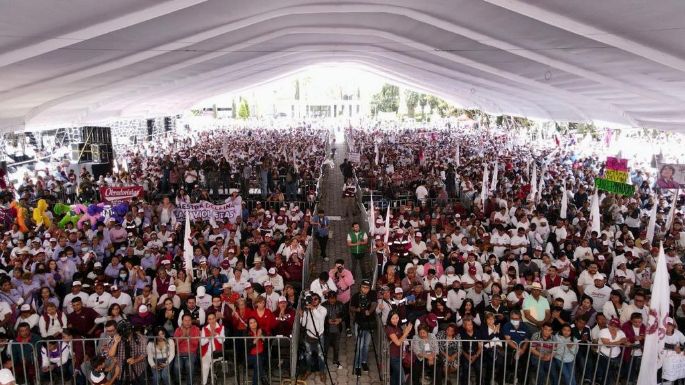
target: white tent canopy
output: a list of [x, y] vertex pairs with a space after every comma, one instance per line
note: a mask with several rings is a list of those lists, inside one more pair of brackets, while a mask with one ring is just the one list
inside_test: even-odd
[[643, 1], [625, 0], [485, 0], [352, 2], [335, 0], [238, 1], [232, 0], [123, 0], [94, 2], [89, 0], [0, 0], [0, 131], [51, 125], [77, 124], [108, 118], [157, 116], [177, 113], [207, 97], [268, 80], [316, 63], [336, 61], [363, 65], [409, 84], [414, 84], [467, 106], [493, 113], [572, 121], [598, 120], [670, 130], [685, 128], [685, 2], [678, 0]]

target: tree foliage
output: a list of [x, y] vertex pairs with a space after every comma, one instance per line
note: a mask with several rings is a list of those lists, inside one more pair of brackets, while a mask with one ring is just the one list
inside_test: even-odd
[[397, 112], [399, 108], [399, 102], [400, 98], [399, 91], [399, 87], [397, 86], [386, 83], [382, 87], [381, 91], [373, 96], [371, 104], [373, 109], [378, 112]]
[[249, 106], [246, 100], [241, 98], [240, 105], [238, 112], [238, 116], [242, 119], [246, 119], [250, 117], [250, 111]]
[[405, 90], [405, 96], [408, 113], [408, 114], [411, 118], [415, 116], [415, 110], [418, 104], [419, 100], [419, 93], [416, 92], [411, 90]]

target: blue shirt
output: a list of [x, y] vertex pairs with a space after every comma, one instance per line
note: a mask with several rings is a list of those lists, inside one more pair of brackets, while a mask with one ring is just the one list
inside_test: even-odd
[[510, 323], [512, 322], [508, 322], [502, 327], [502, 332], [505, 337], [510, 337], [515, 343], [519, 344], [528, 339], [529, 337], [529, 332], [526, 325], [525, 325], [522, 320], [518, 328], [516, 328]]
[[316, 232], [319, 237], [327, 237], [329, 234], [329, 220], [327, 216], [320, 217], [316, 215], [312, 218], [312, 222], [318, 222], [319, 224], [316, 228]]

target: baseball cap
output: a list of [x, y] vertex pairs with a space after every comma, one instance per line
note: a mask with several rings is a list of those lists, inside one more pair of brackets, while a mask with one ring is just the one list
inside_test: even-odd
[[263, 286], [266, 287], [273, 287], [273, 285], [271, 281], [266, 281]]
[[168, 290], [168, 291], [175, 292], [176, 292], [176, 286], [172, 284], [173, 285], [169, 285]]
[[268, 272], [269, 275], [275, 275], [276, 273], [276, 269], [272, 267], [272, 268], [269, 269]]
[[79, 281], [73, 281], [72, 284], [72, 286], [80, 286], [83, 284]]
[[20, 311], [24, 312], [25, 311], [30, 311], [31, 309], [30, 305], [28, 304], [23, 304], [22, 306], [21, 304]]
[[287, 301], [286, 297], [282, 296], [280, 296], [278, 300], [279, 304], [281, 302], [287, 302]]
[[142, 304], [138, 309], [138, 311], [140, 314], [144, 314], [147, 313], [149, 309], [148, 309], [147, 305]]
[[403, 294], [404, 292], [402, 288], [401, 287], [397, 287], [394, 289], [394, 293], [397, 294]]
[[620, 320], [616, 318], [612, 318], [609, 323], [609, 327], [610, 326], [620, 327]]
[[542, 290], [542, 285], [538, 282], [533, 282], [531, 286], [531, 289], [536, 290]]
[[370, 288], [371, 284], [370, 280], [366, 279], [365, 279], [361, 281], [361, 286], [369, 286]]

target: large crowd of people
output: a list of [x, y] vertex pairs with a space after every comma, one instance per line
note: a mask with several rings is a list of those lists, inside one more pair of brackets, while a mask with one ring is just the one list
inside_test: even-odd
[[[639, 370], [656, 259], [662, 244], [670, 273], [672, 312], [665, 335], [667, 349], [678, 355], [685, 344], [685, 273], [681, 260], [685, 241], [681, 196], [674, 190], [659, 189], [653, 171], [641, 164], [631, 170], [630, 180], [637, 190], [633, 197], [599, 191], [600, 224], [592, 223], [591, 203], [595, 194], [594, 179], [604, 174], [604, 158], [578, 155], [577, 144], [561, 136], [546, 146], [513, 140], [511, 133], [478, 128], [347, 129], [347, 142], [361, 161], [342, 163], [340, 170], [344, 177], [344, 218], [358, 217], [357, 188], [375, 199], [367, 214], [369, 224], [354, 222], [346, 233], [329, 234], [330, 218], [321, 210], [295, 203], [314, 201], [316, 181], [326, 161], [327, 129], [217, 131], [123, 150], [114, 173], [95, 179], [86, 173], [79, 175], [64, 166], [36, 171], [3, 192], [3, 236], [0, 249], [0, 349], [4, 367], [12, 370], [20, 382], [73, 377], [78, 384], [145, 383], [147, 377], [166, 385], [177, 375], [199, 375], [203, 385], [211, 381], [214, 361], [228, 350], [252, 370], [253, 385], [268, 383], [266, 368], [273, 364], [273, 336], [291, 337], [296, 318], [302, 329], [304, 379], [314, 372], [326, 383], [326, 370], [350, 365], [358, 376], [370, 371], [370, 353], [388, 364], [389, 384], [420, 384], [427, 376], [436, 384], [454, 381], [465, 384], [474, 375], [477, 383], [613, 383], [618, 377], [634, 383]], [[187, 240], [183, 216], [175, 207], [201, 202], [243, 202], [238, 215], [224, 220], [193, 219]], [[88, 210], [100, 199], [99, 186], [143, 186], [143, 197], [132, 197], [124, 213], [114, 209], [96, 215]], [[308, 273], [313, 279], [302, 287], [303, 257], [316, 238], [321, 260], [334, 260], [330, 270]], [[331, 235], [346, 243], [349, 255], [336, 255], [326, 248]], [[342, 362], [340, 346], [345, 341], [356, 346], [352, 362]], [[649, 213], [657, 206], [653, 238], [648, 240]], [[382, 347], [372, 344], [380, 329], [387, 337]]]
[[[682, 197], [674, 190], [658, 189], [655, 172], [641, 164], [631, 170], [630, 181], [637, 191], [633, 197], [598, 191], [599, 226], [592, 226], [591, 202], [595, 193], [594, 180], [604, 174], [605, 162], [597, 156], [579, 157], [575, 143], [567, 138], [550, 139], [548, 147], [514, 142], [508, 132], [475, 128], [467, 129], [349, 130], [348, 138], [361, 157], [356, 176], [376, 202], [368, 234], [370, 248], [378, 267], [378, 277], [364, 276], [377, 281], [371, 308], [377, 312], [388, 336], [390, 384], [419, 383], [426, 375], [437, 384], [459, 377], [460, 384], [475, 376], [477, 383], [529, 381], [538, 384], [614, 383], [620, 378], [625, 383], [634, 383], [640, 367], [656, 260], [662, 244], [671, 279], [671, 317], [666, 320], [666, 349], [681, 354], [685, 338], [679, 330], [685, 327], [685, 278], [682, 259], [685, 237], [683, 230]], [[657, 206], [653, 239], [648, 239], [649, 213]], [[567, 197], [563, 215], [561, 211], [564, 193]]]
[[[119, 153], [115, 172], [95, 179], [86, 172], [79, 174], [60, 163], [54, 170], [36, 170], [3, 191], [3, 237], [0, 246], [0, 349], [4, 368], [12, 369], [19, 383], [74, 381], [78, 384], [150, 383], [169, 385], [172, 377], [201, 375], [202, 385], [208, 384], [215, 360], [230, 351], [237, 361], [254, 369], [254, 383], [267, 383], [266, 370], [279, 355], [271, 349], [288, 350], [312, 225], [311, 209], [298, 204], [312, 198], [325, 153], [328, 130], [303, 127], [289, 130], [220, 130], [133, 147]], [[204, 201], [213, 203], [238, 202], [238, 215], [224, 219], [196, 216], [187, 229], [177, 207]], [[110, 208], [99, 205], [98, 187], [120, 187], [143, 186], [144, 192]], [[282, 336], [282, 341], [274, 342], [273, 336]], [[230, 341], [235, 336], [251, 338]]]

